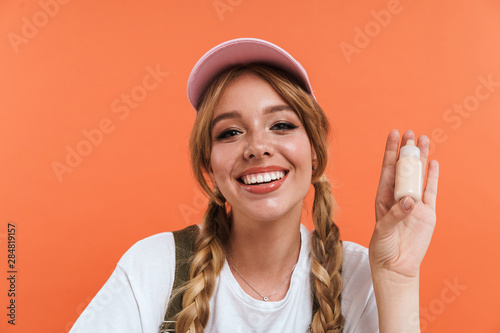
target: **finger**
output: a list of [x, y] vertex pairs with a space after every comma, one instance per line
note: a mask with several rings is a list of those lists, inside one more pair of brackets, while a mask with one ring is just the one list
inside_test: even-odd
[[[405, 146], [406, 145], [408, 140], [412, 140], [415, 141], [415, 136], [414, 132], [410, 129], [403, 134], [401, 141], [401, 147]], [[399, 158], [399, 155], [398, 156]]]
[[381, 236], [387, 235], [392, 233], [395, 227], [411, 213], [415, 206], [414, 200], [410, 197], [406, 196], [397, 203], [393, 205], [387, 214], [377, 222], [378, 229], [382, 232]]
[[380, 177], [379, 181], [378, 194], [384, 187], [394, 188], [395, 176], [395, 171], [397, 159], [398, 150], [399, 142], [399, 132], [394, 128], [389, 134], [387, 139]]
[[430, 141], [426, 135], [423, 135], [418, 138], [417, 146], [420, 150], [420, 159], [422, 163], [423, 168], [422, 169], [422, 179], [425, 179], [425, 175], [426, 169], [429, 150], [429, 147]]
[[425, 190], [423, 194], [423, 202], [428, 205], [435, 210], [436, 206], [436, 200], [438, 187], [439, 169], [439, 163], [435, 160], [431, 160], [429, 163], [429, 168], [427, 178], [427, 182]]

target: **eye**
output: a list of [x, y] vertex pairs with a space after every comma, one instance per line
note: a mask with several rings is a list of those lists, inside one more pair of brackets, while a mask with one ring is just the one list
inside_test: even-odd
[[239, 134], [241, 134], [241, 132], [237, 130], [233, 129], [229, 129], [220, 133], [216, 138], [218, 140], [222, 140], [233, 137]]
[[285, 131], [290, 130], [297, 128], [297, 126], [291, 123], [282, 121], [275, 124], [271, 127], [271, 130]]

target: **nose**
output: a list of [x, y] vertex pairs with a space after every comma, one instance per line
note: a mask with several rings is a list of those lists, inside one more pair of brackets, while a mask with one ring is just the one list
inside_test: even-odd
[[265, 133], [261, 132], [261, 133], [247, 133], [246, 143], [244, 151], [244, 158], [249, 160], [252, 159], [258, 159], [266, 157], [270, 157], [274, 155], [274, 149], [270, 138]]

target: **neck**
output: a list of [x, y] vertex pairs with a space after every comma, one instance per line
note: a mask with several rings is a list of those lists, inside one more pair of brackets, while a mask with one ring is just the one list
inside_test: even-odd
[[233, 221], [230, 240], [229, 257], [231, 261], [243, 275], [243, 270], [248, 276], [261, 274], [276, 275], [282, 276], [282, 272], [287, 272], [297, 261], [299, 254], [301, 242], [300, 239], [300, 225], [301, 211], [298, 211], [276, 220], [270, 221], [256, 221], [242, 216], [237, 212], [233, 212]]
[[237, 211], [232, 211], [232, 223], [228, 255], [232, 268], [233, 275], [239, 284], [246, 293], [256, 299], [267, 301], [279, 301], [285, 297], [290, 283], [290, 278], [294, 268], [298, 261], [301, 245], [300, 222], [302, 207], [299, 205], [278, 219], [265, 221], [253, 219]]

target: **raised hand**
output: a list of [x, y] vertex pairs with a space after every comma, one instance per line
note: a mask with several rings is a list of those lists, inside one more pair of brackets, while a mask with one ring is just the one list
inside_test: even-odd
[[[433, 160], [429, 162], [426, 185], [423, 193], [422, 200], [417, 203], [410, 197], [405, 197], [396, 203], [394, 197], [395, 176], [399, 142], [399, 134], [397, 130], [392, 130], [387, 140], [379, 184], [375, 202], [376, 224], [369, 248], [371, 269], [373, 274], [379, 274], [397, 279], [402, 278], [418, 279], [420, 265], [427, 250], [432, 236], [436, 221], [435, 211], [438, 182], [439, 166], [437, 161]], [[429, 139], [425, 136], [419, 136], [417, 144], [421, 152], [421, 159], [423, 167], [423, 180], [425, 176], [429, 147]], [[409, 130], [403, 136], [401, 144], [403, 147], [409, 139], [415, 140], [415, 134]]]

